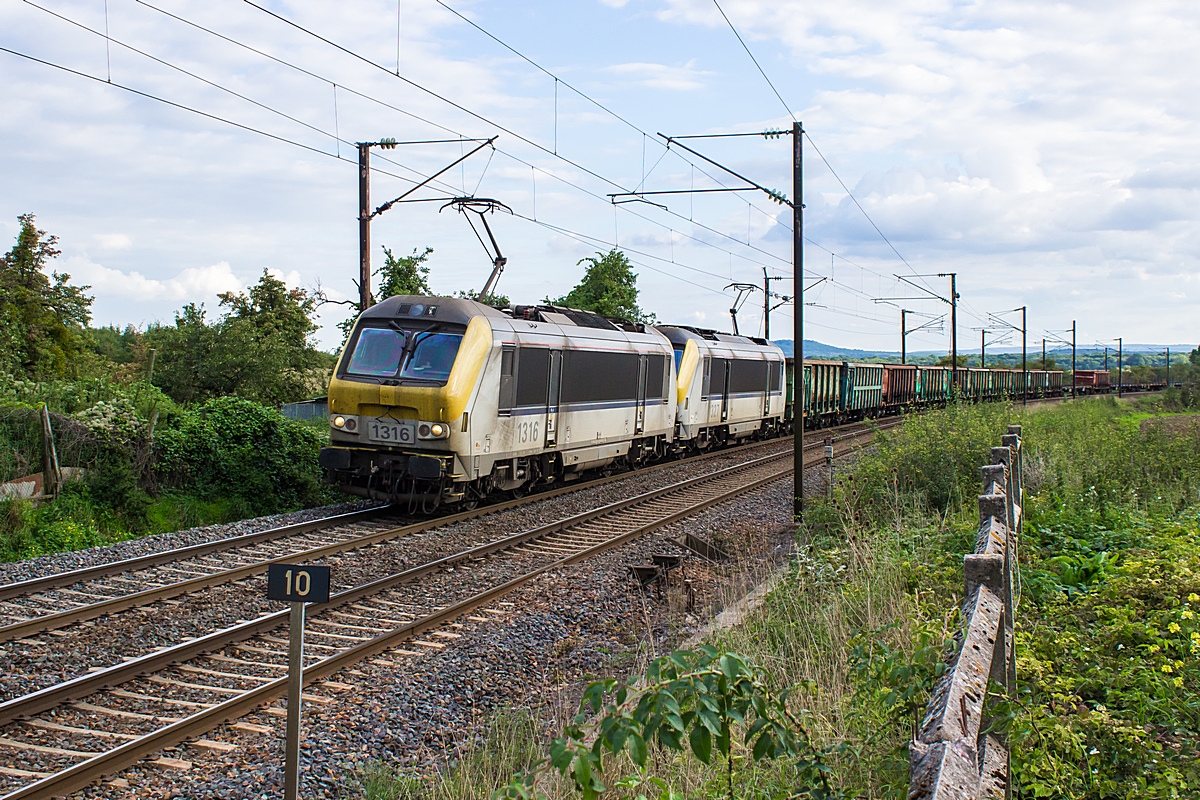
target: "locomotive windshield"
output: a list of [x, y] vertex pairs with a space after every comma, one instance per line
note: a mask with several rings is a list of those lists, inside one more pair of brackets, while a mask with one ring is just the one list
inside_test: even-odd
[[360, 330], [345, 373], [351, 376], [384, 379], [404, 378], [443, 383], [447, 381], [462, 340], [462, 334], [431, 330], [416, 332], [390, 327], [367, 327]]
[[444, 382], [448, 379], [462, 339], [462, 334], [424, 332], [413, 335], [413, 344], [401, 370], [401, 377], [414, 378]]
[[404, 332], [381, 328], [366, 328], [361, 331], [347, 371], [355, 375], [379, 377], [391, 377], [395, 375], [403, 354], [406, 336]]

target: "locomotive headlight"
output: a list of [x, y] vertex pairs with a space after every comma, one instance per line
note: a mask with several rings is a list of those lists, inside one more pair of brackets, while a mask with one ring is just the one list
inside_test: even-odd
[[427, 423], [423, 422], [418, 425], [417, 432], [417, 438], [422, 440], [439, 439], [443, 439], [448, 437], [450, 431], [449, 426], [444, 423]]
[[339, 416], [334, 417], [333, 422], [334, 427], [341, 428], [345, 427], [346, 421], [345, 417], [339, 415]]

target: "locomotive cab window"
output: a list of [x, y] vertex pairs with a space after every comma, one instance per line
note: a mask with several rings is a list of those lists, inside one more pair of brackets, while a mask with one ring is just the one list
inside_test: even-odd
[[378, 377], [391, 377], [396, 374], [403, 354], [406, 338], [404, 332], [381, 328], [366, 328], [360, 332], [356, 346], [350, 360], [347, 372], [354, 375]]
[[368, 378], [384, 381], [396, 378], [443, 384], [448, 380], [463, 337], [462, 332], [449, 332], [439, 329], [416, 331], [390, 327], [363, 327], [357, 334], [349, 360], [342, 373], [347, 377]]
[[401, 371], [401, 377], [435, 381], [444, 383], [448, 378], [453, 366], [462, 338], [462, 334], [424, 332], [413, 335], [413, 342]]

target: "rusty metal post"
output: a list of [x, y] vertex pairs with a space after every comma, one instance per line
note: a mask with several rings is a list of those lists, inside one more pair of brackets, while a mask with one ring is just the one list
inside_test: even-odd
[[305, 613], [305, 602], [292, 602], [290, 614], [288, 686], [285, 749], [285, 781], [284, 794], [285, 800], [297, 800], [299, 785], [299, 758], [301, 723], [301, 712], [303, 681], [303, 648]]
[[1077, 393], [1076, 360], [1076, 321], [1073, 319], [1072, 328], [1072, 356], [1071, 360], [1072, 366], [1072, 385], [1071, 396], [1073, 400], [1076, 399]]
[[1026, 306], [1022, 306], [1022, 369], [1023, 377], [1022, 381], [1023, 385], [1023, 405], [1027, 405], [1028, 393], [1028, 381], [1029, 379], [1026, 360], [1027, 356], [1026, 338], [1027, 332]]
[[956, 290], [956, 273], [950, 273], [951, 289], [951, 346], [952, 368], [952, 393], [956, 391], [958, 382], [957, 373], [958, 369], [957, 360], [957, 304], [958, 294]]
[[804, 131], [799, 121], [793, 123], [793, 244], [795, 313], [794, 318], [794, 385], [793, 416], [795, 421], [794, 452], [794, 515], [797, 522], [803, 522], [804, 506], [804, 463], [803, 436], [805, 425], [805, 408], [803, 320], [804, 310], [803, 237], [803, 200], [802, 139]]
[[834, 478], [834, 449], [831, 437], [826, 437], [826, 444], [824, 449], [828, 472], [827, 487], [827, 495], [831, 498], [833, 494]]
[[771, 293], [770, 292], [770, 279], [767, 272], [767, 267], [763, 266], [764, 281], [763, 285], [764, 299], [764, 314], [763, 318], [764, 332], [763, 338], [770, 342], [770, 326], [769, 321]]
[[1118, 397], [1121, 397], [1123, 393], [1123, 338], [1118, 336]]

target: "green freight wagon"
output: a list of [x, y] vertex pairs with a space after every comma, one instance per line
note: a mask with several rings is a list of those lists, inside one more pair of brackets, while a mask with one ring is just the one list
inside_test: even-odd
[[927, 406], [934, 405], [943, 405], [948, 402], [951, 396], [951, 375], [952, 371], [950, 367], [930, 366], [918, 366], [918, 384], [917, 391], [919, 404]]
[[845, 416], [852, 419], [861, 419], [867, 416], [872, 416], [883, 407], [884, 365], [878, 364], [845, 363], [845, 392], [843, 406]]

